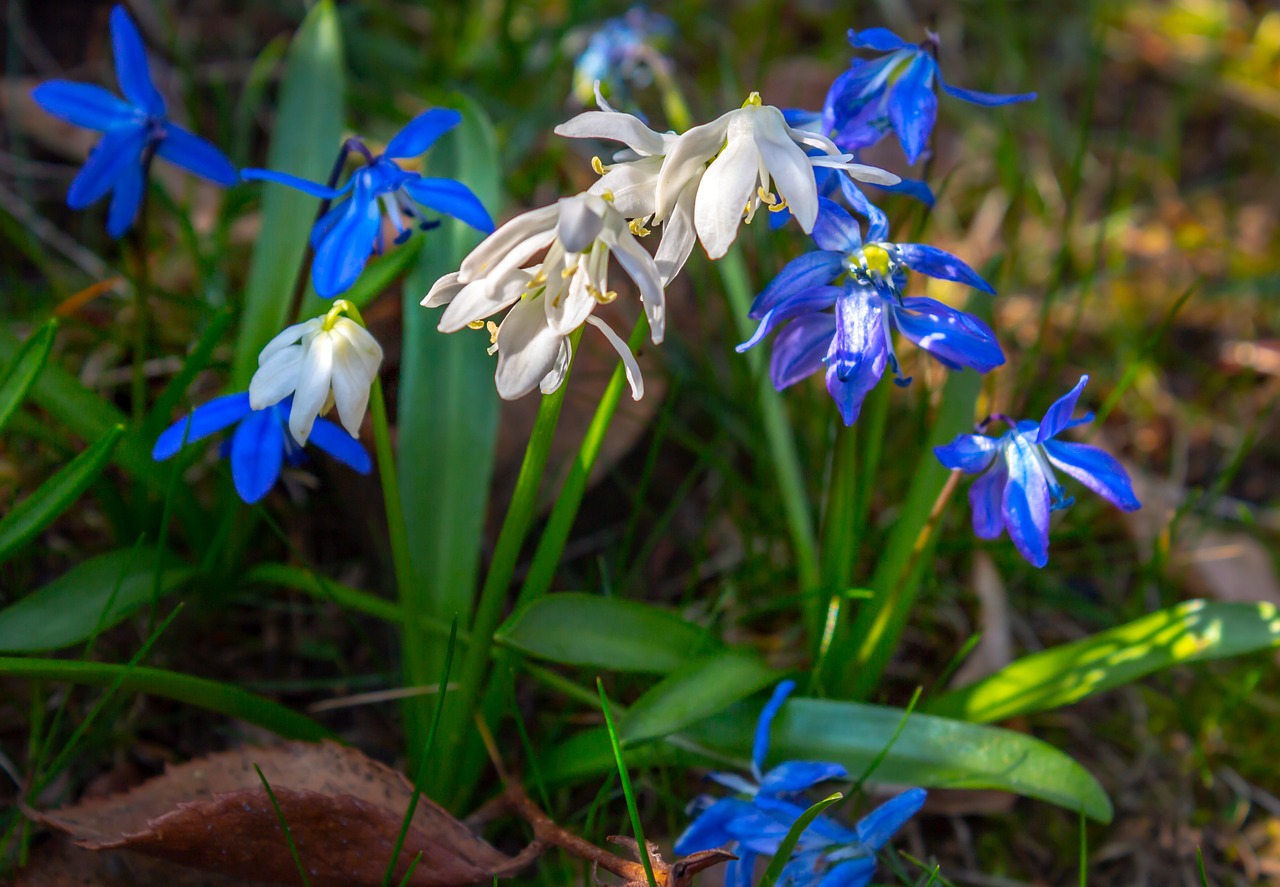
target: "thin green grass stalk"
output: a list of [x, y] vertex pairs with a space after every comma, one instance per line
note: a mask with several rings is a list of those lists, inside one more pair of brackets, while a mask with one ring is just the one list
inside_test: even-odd
[[756, 887], [774, 887], [797, 845], [803, 833], [822, 812], [843, 800], [845, 796], [839, 791], [810, 807], [796, 819], [773, 855], [767, 868]]
[[[780, 393], [775, 390], [770, 382], [762, 350], [754, 350], [747, 355], [747, 360], [758, 380], [760, 406], [766, 439], [796, 559], [799, 583], [803, 591], [819, 587], [820, 579], [812, 514], [793, 434]], [[736, 243], [717, 265], [739, 336], [745, 340], [753, 333], [748, 313], [752, 299], [751, 285], [740, 245]], [[805, 609], [806, 625], [812, 638], [820, 637], [823, 617], [823, 600], [814, 596]]]
[[405, 887], [410, 883], [410, 879], [414, 871], [423, 858], [421, 850], [413, 859], [408, 867], [404, 876], [399, 883], [398, 887]]
[[383, 887], [388, 887], [422, 793], [422, 787], [430, 752], [433, 747], [444, 704], [448, 691], [448, 685], [457, 638], [457, 618], [454, 618], [446, 649], [444, 665], [438, 686], [440, 690], [436, 695], [436, 703], [414, 779], [414, 787], [392, 852], [382, 882]]
[[[569, 381], [567, 377], [555, 392], [543, 396], [513, 493], [477, 603], [471, 630], [472, 641], [464, 656], [456, 699], [446, 709], [442, 726], [443, 746], [460, 755], [483, 689], [495, 630], [500, 622], [504, 605], [516, 568], [520, 552], [537, 507], [538, 495]], [[443, 785], [436, 785], [436, 797], [450, 797], [462, 787], [456, 780], [462, 775], [460, 767], [440, 772]], [[581, 327], [570, 335], [570, 345], [576, 354], [582, 331]]]
[[1079, 816], [1079, 830], [1080, 834], [1079, 845], [1079, 882], [1080, 887], [1087, 887], [1087, 863], [1088, 857], [1087, 846], [1087, 819], [1082, 809]]
[[[150, 310], [149, 227], [149, 188], [146, 184], [147, 178], [144, 170], [144, 188], [133, 236], [136, 270], [133, 289], [135, 310], [131, 384], [131, 410], [135, 426], [140, 426], [144, 422], [146, 414], [146, 385], [145, 368]], [[146, 158], [144, 166], [150, 166], [150, 157]]]
[[638, 850], [649, 887], [656, 887], [656, 882], [651, 861], [630, 778], [624, 759], [617, 731], [612, 716], [602, 679], [598, 677], [596, 681], [600, 704], [605, 718], [605, 722], [632, 826], [638, 846]]
[[980, 642], [983, 636], [983, 632], [979, 631], [971, 635], [951, 658], [935, 678], [932, 685], [935, 691], [945, 692], [947, 685], [954, 674]]
[[1205, 867], [1201, 848], [1197, 845], [1196, 852], [1197, 867], [1199, 879], [1202, 887], [1210, 887], [1210, 885]]
[[858, 527], [859, 499], [868, 497], [861, 488], [858, 466], [858, 432], [856, 427], [846, 427], [837, 418], [831, 460], [831, 468], [827, 483], [819, 562], [822, 589], [827, 595], [822, 632], [811, 634], [810, 643], [817, 661], [822, 658], [822, 652], [829, 649], [831, 639], [844, 611], [838, 592], [850, 584], [858, 546]]
[[884, 747], [868, 765], [853, 786], [850, 792], [851, 796], [860, 795], [864, 785], [884, 761], [901, 735], [922, 694], [922, 688], [917, 687], [894, 732]]
[[310, 882], [292, 834], [286, 819], [275, 795], [260, 767], [255, 763], [253, 767], [261, 782], [266, 792], [276, 814], [297, 870], [305, 887], [310, 887]]

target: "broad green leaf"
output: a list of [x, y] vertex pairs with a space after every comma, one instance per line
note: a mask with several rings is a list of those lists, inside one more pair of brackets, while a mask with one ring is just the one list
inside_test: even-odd
[[[979, 788], [1003, 790], [1053, 803], [1106, 823], [1112, 816], [1111, 802], [1098, 782], [1073, 759], [1044, 742], [1014, 731], [913, 713], [875, 771], [874, 781], [937, 788]], [[892, 741], [905, 713], [900, 709], [833, 700], [791, 698], [771, 728], [770, 760], [822, 760], [843, 764], [850, 773], [863, 773]], [[633, 766], [689, 761], [691, 754], [721, 763], [727, 759], [747, 764], [760, 706], [742, 703], [662, 741], [628, 750], [628, 762]], [[614, 766], [607, 733], [598, 728], [578, 735], [539, 757], [539, 768], [544, 781], [556, 784], [596, 779]]]
[[699, 654], [713, 652], [720, 644], [710, 633], [660, 608], [634, 601], [580, 593], [559, 593], [545, 596], [516, 611], [495, 633], [495, 642], [532, 657], [568, 664], [608, 669], [616, 671], [666, 674], [679, 669]]
[[[150, 602], [158, 591], [155, 584], [158, 552], [153, 548], [118, 550], [83, 561], [66, 573], [0, 611], [0, 651], [25, 653], [61, 649], [85, 640], [93, 634], [117, 624]], [[169, 555], [159, 581], [158, 595], [174, 592], [195, 574], [195, 570]]]
[[[326, 181], [340, 148], [345, 122], [345, 74], [339, 18], [333, 0], [319, 0], [307, 14], [288, 50], [266, 166], [272, 169], [315, 181]], [[240, 328], [236, 341], [232, 377], [234, 390], [245, 389], [256, 368], [259, 350], [285, 326], [318, 206], [317, 199], [280, 184], [262, 183], [253, 185], [262, 189], [261, 225], [249, 269]]]
[[[443, 218], [440, 228], [414, 235], [427, 241], [403, 288], [403, 340], [398, 396], [398, 478], [403, 501], [406, 530], [417, 580], [413, 589], [401, 590], [407, 609], [446, 623], [456, 617], [464, 627], [472, 621], [496, 442], [499, 402], [493, 383], [494, 359], [487, 353], [488, 335], [468, 330], [445, 336], [436, 330], [441, 311], [426, 309], [419, 303], [439, 277], [454, 271], [484, 235], [455, 220]], [[457, 93], [444, 103], [462, 112], [462, 123], [438, 142], [426, 156], [426, 174], [456, 179], [471, 188], [496, 219], [502, 170], [494, 130], [480, 106]], [[413, 684], [434, 682], [443, 666], [444, 645], [441, 639], [405, 637], [405, 680]], [[431, 704], [425, 698], [412, 701], [407, 713], [411, 747], [422, 743]]]
[[4, 428], [7, 421], [23, 400], [44, 366], [52, 347], [57, 325], [56, 320], [51, 319], [33, 333], [21, 346], [5, 366], [0, 376], [0, 431]]
[[925, 707], [928, 712], [975, 722], [1003, 720], [1018, 715], [1059, 708], [1100, 692], [1119, 687], [1152, 673], [1181, 664], [1232, 657], [1280, 646], [1280, 613], [1274, 605], [1196, 601], [1188, 601], [1072, 643], [1055, 647], [1026, 657], [973, 684], [938, 697]]
[[18, 658], [0, 657], [0, 676], [19, 679], [60, 681], [87, 686], [110, 686], [119, 679], [121, 690], [159, 696], [232, 717], [264, 728], [284, 738], [308, 741], [318, 741], [335, 738], [330, 732], [309, 718], [264, 698], [230, 685], [157, 668], [67, 660], [22, 657]]
[[11, 557], [25, 544], [38, 534], [79, 498], [98, 477], [109, 461], [124, 432], [123, 426], [115, 426], [107, 435], [73, 459], [0, 519], [0, 564]]
[[779, 672], [767, 666], [756, 656], [744, 651], [730, 649], [720, 651], [688, 663], [670, 674], [640, 697], [622, 720], [621, 740], [629, 745], [672, 734], [691, 724], [724, 710], [731, 705], [777, 682], [781, 676]]

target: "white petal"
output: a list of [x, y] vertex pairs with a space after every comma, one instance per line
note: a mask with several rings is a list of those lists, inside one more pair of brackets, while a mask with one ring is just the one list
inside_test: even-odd
[[459, 272], [459, 280], [465, 284], [491, 270], [493, 265], [508, 258], [511, 254], [527, 249], [530, 242], [542, 241], [542, 245], [532, 249], [522, 258], [509, 264], [513, 266], [523, 265], [526, 259], [549, 242], [539, 237], [553, 231], [559, 212], [558, 204], [552, 204], [519, 215], [507, 222], [484, 240], [463, 260]]
[[655, 255], [655, 263], [661, 275], [664, 285], [669, 285], [682, 268], [691, 253], [696, 237], [693, 215], [694, 206], [700, 179], [696, 179], [688, 184], [677, 202], [673, 211], [663, 225], [661, 239]]
[[258, 361], [261, 367], [270, 357], [282, 349], [299, 342], [304, 336], [315, 332], [323, 327], [323, 318], [317, 317], [289, 326], [267, 343], [260, 353]]
[[599, 196], [587, 194], [559, 200], [560, 215], [557, 225], [557, 234], [567, 253], [579, 253], [584, 251], [598, 236], [603, 225], [607, 203]]
[[346, 345], [350, 355], [359, 360], [362, 371], [371, 382], [377, 373], [383, 358], [383, 351], [379, 343], [366, 328], [346, 317], [340, 317], [335, 321], [330, 334], [339, 337], [334, 344], [340, 348]]
[[605, 139], [622, 142], [642, 156], [661, 154], [664, 150], [664, 138], [631, 114], [619, 112], [589, 111], [580, 114], [555, 128], [553, 132], [564, 137]]
[[293, 393], [298, 382], [304, 351], [302, 345], [296, 344], [275, 352], [258, 368], [251, 380], [249, 388], [250, 405], [255, 411], [274, 405]]
[[588, 317], [587, 322], [600, 329], [610, 343], [618, 353], [623, 363], [628, 383], [631, 388], [633, 400], [639, 401], [643, 396], [644, 392], [643, 380], [637, 360], [625, 341], [614, 332], [610, 326], [600, 319], [595, 317]]
[[811, 165], [841, 169], [846, 171], [855, 179], [873, 184], [888, 185], [898, 184], [902, 180], [899, 176], [878, 167], [857, 163], [837, 160], [837, 158], [809, 157]]
[[560, 340], [560, 349], [552, 369], [539, 383], [540, 392], [545, 395], [550, 394], [557, 390], [565, 380], [572, 360], [572, 347], [567, 337]]
[[671, 212], [685, 184], [700, 173], [704, 166], [725, 145], [725, 136], [730, 123], [740, 111], [731, 111], [712, 122], [692, 128], [679, 136], [669, 148], [660, 173], [656, 196], [657, 204], [655, 219], [660, 222]]
[[708, 255], [712, 260], [721, 258], [733, 243], [748, 200], [754, 195], [757, 187], [760, 156], [754, 140], [749, 136], [730, 140], [725, 149], [706, 171], [699, 185], [694, 210], [695, 228]]
[[656, 344], [660, 344], [664, 338], [665, 324], [665, 298], [663, 277], [654, 259], [627, 229], [623, 229], [615, 234], [614, 255], [639, 288], [644, 308], [649, 320], [652, 340]]
[[504, 399], [513, 400], [531, 392], [556, 366], [563, 337], [553, 332], [547, 324], [544, 307], [536, 299], [517, 302], [501, 323], [498, 335], [498, 359], [495, 381], [498, 393]]
[[432, 308], [448, 304], [455, 298], [465, 285], [458, 280], [459, 272], [451, 272], [438, 279], [425, 297], [421, 300], [420, 304], [425, 307]]
[[316, 418], [323, 409], [330, 395], [333, 365], [333, 340], [330, 336], [322, 334], [314, 338], [305, 352], [299, 372], [298, 383], [289, 418], [289, 428], [292, 435], [299, 444], [305, 445]]
[[767, 106], [758, 110], [754, 132], [755, 143], [781, 197], [785, 199], [791, 211], [805, 233], [811, 233], [816, 220], [818, 208], [818, 197], [815, 176], [807, 155], [788, 135], [784, 117], [775, 107]]
[[662, 164], [662, 157], [647, 157], [639, 160], [613, 165], [587, 192], [594, 195], [602, 195], [607, 192], [613, 194], [613, 207], [626, 219], [644, 218], [653, 214], [656, 208], [657, 183]]
[[582, 264], [588, 260], [584, 257], [580, 259], [579, 269], [569, 278], [567, 289], [553, 294], [550, 288], [544, 297], [547, 322], [552, 330], [559, 335], [567, 335], [580, 326], [596, 307], [597, 301], [589, 289], [591, 278]]
[[786, 131], [789, 138], [794, 141], [820, 150], [829, 155], [840, 155], [841, 151], [832, 140], [817, 132], [803, 129], [798, 129], [787, 126]]
[[331, 383], [333, 399], [342, 425], [354, 437], [358, 437], [361, 423], [369, 400], [372, 382], [381, 358], [381, 348], [371, 373], [369, 363], [361, 352], [363, 346], [357, 346], [345, 334], [331, 335], [333, 346], [333, 359]]
[[499, 279], [489, 275], [465, 285], [443, 313], [437, 327], [440, 332], [449, 333], [457, 332], [475, 321], [482, 320], [502, 311], [517, 300], [525, 293], [532, 274], [524, 269], [514, 269]]

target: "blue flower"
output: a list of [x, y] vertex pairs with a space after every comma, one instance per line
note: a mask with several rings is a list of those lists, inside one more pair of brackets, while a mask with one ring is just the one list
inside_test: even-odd
[[[278, 480], [285, 461], [295, 466], [304, 460], [303, 447], [296, 443], [288, 431], [287, 424], [292, 398], [261, 410], [252, 410], [247, 391], [217, 398], [193, 410], [189, 417], [180, 420], [161, 433], [153, 448], [152, 457], [159, 462], [174, 456], [185, 443], [192, 443], [238, 423], [228, 445], [224, 445], [224, 455], [229, 454], [235, 490], [245, 503], [252, 504], [262, 499]], [[308, 441], [360, 473], [367, 474], [373, 469], [370, 459], [360, 442], [335, 424], [322, 418], [316, 420]]]
[[590, 37], [586, 46], [576, 59], [573, 75], [573, 93], [584, 105], [593, 102], [597, 81], [607, 88], [607, 92], [625, 96], [629, 85], [642, 88], [650, 84], [654, 67], [670, 68], [670, 63], [658, 48], [675, 33], [674, 23], [664, 15], [648, 12], [643, 6], [634, 6], [622, 16], [607, 20]]
[[979, 318], [926, 297], [903, 297], [907, 269], [993, 293], [992, 287], [956, 256], [928, 245], [888, 243], [884, 215], [876, 209], [868, 227], [868, 243], [863, 243], [857, 221], [834, 202], [822, 197], [813, 236], [820, 249], [791, 261], [754, 301], [749, 315], [761, 322], [751, 338], [736, 348], [740, 353], [756, 345], [781, 324], [790, 321], [774, 341], [770, 377], [779, 391], [825, 367], [827, 387], [847, 426], [856, 421], [864, 398], [890, 366], [900, 386], [912, 381], [902, 376], [890, 333], [894, 328], [947, 367], [986, 372], [1004, 363], [1004, 355], [990, 327]]
[[165, 103], [150, 78], [143, 40], [123, 6], [115, 6], [110, 17], [118, 84], [127, 101], [96, 85], [56, 80], [42, 83], [33, 90], [32, 97], [45, 111], [70, 123], [104, 133], [70, 188], [66, 200], [72, 209], [84, 209], [111, 192], [107, 229], [109, 236], [119, 238], [132, 226], [143, 198], [150, 163], [155, 155], [226, 188], [236, 182], [236, 168], [210, 143], [168, 120]]
[[399, 166], [394, 160], [413, 158], [425, 153], [439, 137], [460, 123], [462, 115], [450, 109], [430, 109], [409, 122], [387, 145], [384, 154], [373, 156], [359, 140], [351, 139], [344, 146], [336, 169], [340, 169], [349, 151], [355, 150], [363, 155], [368, 164], [353, 174], [341, 188], [334, 188], [280, 172], [263, 169], [247, 169], [242, 172], [243, 179], [275, 181], [328, 201], [350, 193], [350, 197], [323, 214], [312, 229], [311, 240], [315, 255], [311, 272], [317, 295], [329, 299], [348, 289], [358, 278], [372, 252], [383, 253], [385, 246], [382, 229], [382, 214], [384, 210], [397, 233], [396, 244], [407, 240], [415, 226], [428, 228], [415, 201], [439, 213], [450, 215], [487, 234], [494, 230], [493, 221], [476, 195], [467, 187], [453, 179], [427, 177]]
[[1010, 429], [997, 439], [978, 434], [960, 435], [951, 443], [934, 449], [939, 459], [947, 468], [973, 474], [986, 472], [974, 482], [969, 492], [975, 534], [984, 539], [996, 539], [1006, 528], [1019, 552], [1032, 564], [1042, 568], [1048, 561], [1049, 519], [1052, 511], [1064, 509], [1073, 503], [1057, 479], [1054, 469], [1061, 470], [1125, 512], [1141, 508], [1123, 466], [1114, 458], [1096, 447], [1053, 439], [1064, 430], [1093, 420], [1092, 412], [1078, 419], [1070, 418], [1089, 376], [1083, 375], [1074, 388], [1052, 405], [1039, 423], [1031, 420], [1015, 421], [997, 413], [979, 427], [980, 431], [992, 420], [1004, 421]]
[[[808, 809], [800, 794], [820, 782], [846, 777], [845, 768], [836, 763], [789, 761], [762, 774], [772, 720], [796, 685], [792, 680], [780, 682], [758, 721], [753, 747], [751, 780], [734, 774], [712, 773], [711, 778], [745, 795], [714, 800], [702, 795], [690, 807], [699, 814], [677, 841], [674, 849], [681, 855], [733, 844], [739, 859], [730, 863], [725, 876], [727, 887], [750, 887], [756, 857], [774, 855], [794, 823]], [[875, 871], [875, 854], [922, 805], [927, 794], [919, 788], [906, 791], [865, 816], [852, 830], [825, 815], [819, 815], [806, 828], [782, 872], [780, 884], [801, 887], [866, 887]]]
[[[846, 202], [854, 211], [867, 218], [879, 230], [880, 225], [887, 232], [888, 225], [887, 218], [881, 210], [869, 201], [852, 178], [833, 168], [816, 166], [814, 170], [818, 196], [832, 198], [838, 194], [844, 196]], [[917, 200], [932, 208], [935, 203], [935, 196], [928, 184], [921, 180], [902, 178], [897, 184], [889, 185], [870, 182], [865, 183], [883, 191], [904, 194]], [[782, 227], [791, 217], [790, 208], [784, 206], [776, 209], [772, 208], [769, 217], [770, 228], [774, 230]], [[788, 124], [794, 128], [806, 128], [802, 123], [792, 122], [801, 113], [792, 110], [783, 112]], [[809, 152], [812, 156], [816, 151], [812, 148]]]
[[908, 161], [914, 164], [926, 147], [936, 119], [937, 101], [934, 91], [935, 77], [944, 92], [964, 101], [983, 106], [996, 106], [1035, 99], [1035, 93], [1004, 95], [967, 90], [945, 83], [935, 57], [937, 38], [933, 35], [920, 45], [908, 44], [887, 29], [873, 28], [862, 31], [849, 30], [849, 39], [853, 47], [889, 53], [875, 60], [854, 59], [849, 69], [837, 78], [828, 91], [821, 116], [821, 130], [845, 151], [855, 151], [877, 143], [891, 127], [896, 132]]

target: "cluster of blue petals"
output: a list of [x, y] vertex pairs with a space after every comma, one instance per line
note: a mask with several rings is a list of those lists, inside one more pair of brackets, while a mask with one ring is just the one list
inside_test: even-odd
[[[152, 451], [153, 458], [160, 462], [173, 456], [186, 444], [190, 444], [235, 425], [237, 429], [223, 447], [223, 455], [229, 456], [235, 490], [244, 502], [252, 504], [262, 499], [276, 483], [285, 464], [300, 465], [305, 459], [304, 448], [295, 441], [288, 430], [288, 417], [293, 397], [261, 410], [252, 410], [247, 391], [217, 398], [197, 408], [188, 416], [174, 423], [159, 436]], [[323, 418], [317, 418], [309, 438], [310, 443], [362, 474], [369, 474], [373, 468], [370, 457], [362, 445], [341, 427]]]
[[[774, 856], [794, 823], [808, 808], [802, 794], [821, 782], [847, 777], [845, 767], [829, 762], [787, 761], [763, 773], [772, 721], [795, 687], [794, 681], [781, 681], [761, 713], [754, 736], [751, 779], [733, 773], [712, 773], [711, 778], [737, 792], [739, 796], [716, 799], [701, 795], [690, 806], [698, 815], [674, 845], [680, 855], [732, 845], [739, 858], [729, 864], [725, 877], [726, 887], [750, 887], [755, 863], [760, 856]], [[779, 883], [785, 887], [867, 887], [875, 873], [876, 855], [898, 829], [920, 809], [927, 793], [916, 787], [900, 794], [865, 816], [852, 829], [823, 814], [815, 818], [802, 834], [794, 852], [785, 865]]]
[[494, 230], [494, 222], [477, 196], [467, 187], [454, 179], [430, 177], [403, 168], [394, 161], [418, 157], [427, 151], [439, 137], [461, 123], [461, 114], [451, 109], [431, 109], [416, 117], [391, 139], [382, 155], [367, 155], [368, 164], [355, 172], [340, 189], [281, 172], [263, 169], [245, 169], [241, 176], [247, 180], [264, 180], [284, 184], [326, 201], [347, 197], [320, 217], [310, 236], [315, 253], [311, 275], [316, 293], [323, 298], [336, 297], [355, 283], [372, 253], [382, 253], [385, 248], [382, 220], [384, 211], [397, 234], [395, 242], [401, 243], [411, 235], [414, 227], [429, 227], [415, 201], [435, 211], [453, 217], [487, 234]]
[[1078, 399], [1089, 379], [1085, 374], [1071, 390], [1051, 406], [1041, 421], [1027, 420], [1016, 421], [1003, 416], [991, 417], [1010, 426], [998, 439], [979, 434], [960, 435], [951, 443], [934, 449], [937, 456], [945, 467], [981, 475], [972, 485], [969, 492], [975, 534], [984, 539], [996, 539], [1007, 529], [1018, 551], [1037, 568], [1047, 565], [1050, 512], [1070, 506], [1073, 502], [1056, 478], [1055, 469], [1072, 477], [1120, 509], [1131, 512], [1141, 507], [1127, 474], [1119, 461], [1099, 448], [1055, 439], [1062, 431], [1092, 421], [1093, 413], [1072, 419]]
[[652, 64], [659, 56], [659, 47], [674, 35], [675, 27], [670, 18], [637, 5], [632, 7], [623, 15], [607, 20], [593, 33], [574, 63], [573, 92], [583, 104], [593, 101], [595, 84], [599, 82], [607, 88], [607, 94], [625, 99], [630, 87], [644, 88], [652, 81]]
[[863, 242], [858, 223], [842, 206], [821, 197], [819, 213], [812, 235], [819, 249], [791, 261], [753, 302], [749, 316], [761, 322], [751, 338], [737, 347], [740, 352], [753, 347], [785, 322], [774, 342], [771, 363], [772, 382], [780, 391], [825, 367], [827, 387], [846, 425], [856, 422], [864, 398], [890, 367], [901, 384], [906, 384], [892, 346], [894, 329], [949, 368], [988, 371], [1004, 363], [1004, 355], [991, 328], [979, 318], [926, 297], [903, 297], [907, 269], [940, 279], [962, 283], [988, 293], [995, 291], [971, 268], [951, 253], [923, 244], [887, 242], [887, 224], [882, 213], [867, 205], [861, 210], [870, 217], [867, 243]]
[[214, 145], [168, 120], [165, 102], [152, 81], [142, 38], [123, 6], [115, 6], [110, 17], [117, 80], [125, 100], [96, 85], [56, 80], [42, 83], [33, 90], [32, 97], [46, 112], [78, 126], [104, 133], [70, 188], [66, 202], [74, 209], [84, 209], [111, 193], [107, 224], [108, 235], [119, 238], [134, 224], [144, 193], [151, 160], [157, 156], [224, 187], [232, 185], [238, 180], [235, 167]]

